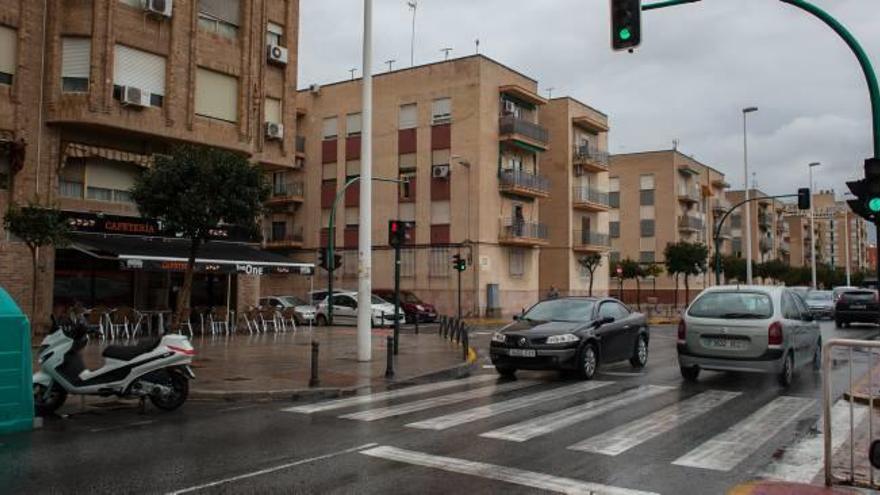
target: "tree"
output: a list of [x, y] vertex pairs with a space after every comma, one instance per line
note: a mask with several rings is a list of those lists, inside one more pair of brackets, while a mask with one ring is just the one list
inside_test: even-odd
[[592, 293], [594, 282], [594, 278], [595, 272], [601, 264], [602, 256], [598, 253], [594, 253], [578, 258], [578, 263], [589, 272], [589, 290], [588, 295], [592, 297]]
[[667, 272], [674, 275], [676, 280], [675, 304], [677, 308], [678, 276], [680, 275], [684, 276], [686, 303], [689, 304], [689, 277], [704, 273], [707, 270], [708, 248], [705, 244], [699, 243], [691, 243], [683, 241], [673, 244], [668, 244], [664, 251]]
[[731, 281], [735, 280], [739, 282], [744, 282], [746, 279], [746, 260], [735, 256], [724, 256], [721, 263], [723, 272], [727, 283], [731, 283]]
[[57, 208], [40, 206], [37, 202], [32, 202], [28, 206], [22, 207], [12, 206], [4, 216], [4, 222], [6, 229], [25, 243], [31, 254], [33, 282], [31, 289], [31, 320], [36, 321], [37, 274], [38, 254], [39, 248], [47, 246], [63, 246], [67, 244], [69, 235], [68, 223]]
[[223, 224], [239, 226], [257, 230], [256, 221], [269, 194], [269, 189], [260, 170], [252, 165], [241, 155], [220, 149], [188, 145], [177, 146], [169, 156], [157, 155], [155, 166], [149, 169], [139, 177], [131, 191], [132, 196], [142, 215], [161, 221], [166, 229], [173, 231], [190, 240], [190, 246], [183, 285], [177, 298], [177, 321], [189, 307], [195, 261], [201, 247], [209, 241], [211, 229]]
[[636, 283], [636, 304], [638, 309], [641, 310], [640, 305], [640, 277], [642, 274], [642, 270], [639, 263], [627, 257], [626, 259], [622, 260], [620, 264], [623, 271], [621, 276], [623, 280], [630, 279], [634, 279]]
[[656, 263], [652, 263], [642, 268], [643, 276], [651, 278], [653, 283], [653, 294], [656, 298], [656, 278], [660, 276], [663, 272], [663, 268], [660, 264]]
[[791, 268], [788, 264], [778, 259], [774, 259], [761, 264], [759, 267], [758, 271], [763, 279], [771, 279], [778, 282], [782, 280], [784, 276]]

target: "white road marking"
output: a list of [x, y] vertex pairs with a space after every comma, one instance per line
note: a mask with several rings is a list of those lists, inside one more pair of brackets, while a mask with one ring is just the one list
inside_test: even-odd
[[665, 386], [645, 385], [607, 397], [591, 401], [515, 424], [481, 434], [482, 437], [519, 442], [523, 442], [542, 435], [548, 434], [600, 415], [652, 397], [674, 389], [673, 387]]
[[259, 476], [305, 464], [324, 460], [340, 456], [345, 454], [357, 452], [377, 446], [379, 444], [373, 443], [369, 443], [360, 446], [314, 457], [300, 460], [261, 470], [248, 473], [186, 488], [168, 493], [167, 495], [176, 495], [198, 491], [224, 484], [242, 480]]
[[812, 399], [784, 396], [775, 399], [732, 427], [707, 441], [673, 462], [676, 465], [723, 471], [730, 471], [769, 440], [784, 427], [796, 420], [799, 415], [814, 405], [816, 401]]
[[601, 369], [598, 374], [617, 377], [640, 377], [645, 375], [643, 373], [629, 372], [601, 371]]
[[[783, 481], [809, 483], [824, 469], [824, 448], [823, 421], [821, 417], [817, 424], [815, 433], [801, 439], [785, 451], [781, 458], [773, 461], [762, 474], [762, 477]], [[833, 406], [831, 416], [832, 440], [832, 452], [837, 451], [849, 438], [849, 402], [841, 400]], [[868, 408], [855, 403], [853, 411], [854, 424], [859, 425], [867, 416]]]
[[424, 429], [441, 430], [523, 408], [547, 401], [568, 397], [575, 394], [592, 390], [612, 384], [614, 382], [594, 381], [569, 385], [492, 404], [478, 407], [413, 423], [407, 424], [407, 427]]
[[567, 478], [480, 462], [471, 461], [452, 457], [439, 456], [387, 446], [380, 446], [367, 450], [362, 450], [361, 454], [377, 458], [430, 468], [438, 469], [448, 472], [479, 477], [557, 493], [595, 495], [657, 495], [647, 492], [610, 486]]
[[93, 433], [102, 432], [132, 428], [148, 425], [156, 422], [156, 420], [144, 420], [125, 424], [102, 428], [94, 428], [89, 431]]
[[479, 375], [463, 379], [453, 380], [409, 387], [388, 391], [332, 400], [282, 409], [282, 411], [312, 414], [312, 413], [344, 408], [397, 398], [437, 391], [470, 384], [482, 383], [493, 380], [499, 380], [497, 375]]
[[487, 397], [493, 394], [524, 388], [540, 382], [532, 380], [519, 380], [519, 381], [497, 384], [450, 394], [382, 408], [378, 408], [340, 416], [340, 418], [364, 421], [372, 421], [411, 413], [443, 406], [477, 398]]
[[734, 398], [738, 397], [742, 393], [710, 390], [660, 410], [633, 422], [621, 426], [568, 447], [573, 450], [616, 456], [634, 447], [685, 424]]

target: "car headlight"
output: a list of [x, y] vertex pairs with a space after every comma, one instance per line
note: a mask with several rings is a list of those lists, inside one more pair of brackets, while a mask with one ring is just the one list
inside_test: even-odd
[[559, 344], [576, 342], [580, 341], [580, 338], [573, 334], [568, 334], [556, 335], [548, 337], [546, 341], [547, 344]]
[[506, 342], [506, 335], [502, 333], [498, 332], [495, 332], [492, 337], [492, 342], [502, 343]]

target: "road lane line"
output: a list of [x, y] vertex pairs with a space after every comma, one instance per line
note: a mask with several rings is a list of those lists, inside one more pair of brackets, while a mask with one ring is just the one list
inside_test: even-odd
[[546, 391], [532, 394], [484, 406], [477, 407], [459, 412], [428, 419], [406, 425], [407, 427], [423, 429], [441, 430], [527, 407], [544, 402], [568, 397], [574, 394], [585, 392], [609, 385], [615, 382], [599, 381], [591, 381], [556, 388]]
[[93, 433], [103, 432], [133, 428], [150, 424], [154, 423], [158, 420], [144, 420], [125, 424], [108, 427], [100, 428], [94, 428], [89, 431]]
[[309, 463], [325, 460], [343, 455], [360, 451], [379, 445], [375, 443], [369, 443], [348, 449], [300, 460], [244, 474], [190, 487], [175, 491], [169, 492], [166, 495], [176, 495], [198, 491], [229, 483], [251, 478]]
[[648, 492], [604, 485], [567, 478], [480, 462], [471, 461], [452, 457], [439, 456], [387, 446], [380, 446], [366, 450], [361, 450], [361, 454], [377, 458], [413, 465], [437, 469], [449, 472], [479, 477], [557, 493], [593, 495], [657, 495]]
[[[820, 418], [814, 431], [808, 436], [801, 439], [785, 451], [781, 458], [773, 461], [761, 475], [762, 477], [781, 481], [809, 483], [824, 469], [824, 447], [823, 422]], [[840, 449], [849, 438], [849, 402], [841, 400], [834, 404], [831, 415], [832, 439], [832, 453]], [[855, 404], [853, 414], [855, 425], [860, 424], [867, 416], [868, 408], [863, 405]]]
[[688, 453], [674, 461], [674, 465], [693, 467], [721, 471], [730, 471], [769, 440], [783, 428], [797, 419], [797, 417], [815, 404], [816, 400], [781, 395], [727, 430], [705, 442]]
[[710, 390], [662, 409], [654, 413], [596, 436], [586, 439], [567, 448], [572, 450], [616, 456], [634, 447], [683, 425], [721, 405], [741, 395], [741, 393]]
[[486, 374], [488, 375], [479, 375], [463, 379], [453, 380], [409, 387], [388, 391], [332, 400], [282, 409], [283, 411], [309, 414], [360, 405], [397, 398], [404, 397], [447, 389], [464, 385], [476, 384], [499, 379], [497, 375]]
[[519, 442], [523, 442], [533, 438], [554, 432], [600, 415], [655, 396], [670, 391], [674, 387], [666, 386], [645, 385], [610, 396], [588, 402], [538, 417], [481, 434], [481, 437]]
[[364, 421], [372, 421], [411, 413], [466, 401], [471, 399], [487, 397], [494, 394], [520, 389], [534, 385], [541, 382], [533, 380], [518, 380], [518, 381], [492, 385], [437, 397], [430, 398], [402, 404], [363, 411], [340, 416], [340, 418]]

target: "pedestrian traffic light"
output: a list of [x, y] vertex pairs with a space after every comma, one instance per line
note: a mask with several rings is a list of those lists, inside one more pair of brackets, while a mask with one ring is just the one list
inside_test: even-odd
[[811, 188], [799, 188], [798, 191], [798, 210], [809, 210], [811, 206]]
[[415, 222], [396, 220], [389, 220], [389, 233], [388, 242], [391, 247], [398, 247], [412, 243], [415, 226]]
[[318, 261], [317, 266], [325, 270], [330, 271], [336, 270], [342, 266], [342, 255], [334, 253], [332, 260], [328, 255], [328, 248], [319, 248], [318, 253]]
[[641, 0], [611, 0], [611, 42], [613, 50], [629, 50], [641, 44]]
[[852, 193], [858, 199], [849, 200], [848, 204], [854, 213], [870, 221], [875, 222], [880, 218], [880, 159], [873, 158], [865, 160], [865, 178], [861, 180], [848, 182], [847, 185]]
[[331, 267], [330, 266], [330, 270], [335, 270], [341, 267], [342, 265], [342, 255], [338, 254], [334, 254], [333, 259], [333, 263]]
[[452, 259], [453, 263], [453, 268], [457, 271], [462, 272], [466, 270], [466, 261], [460, 254], [455, 254]]

